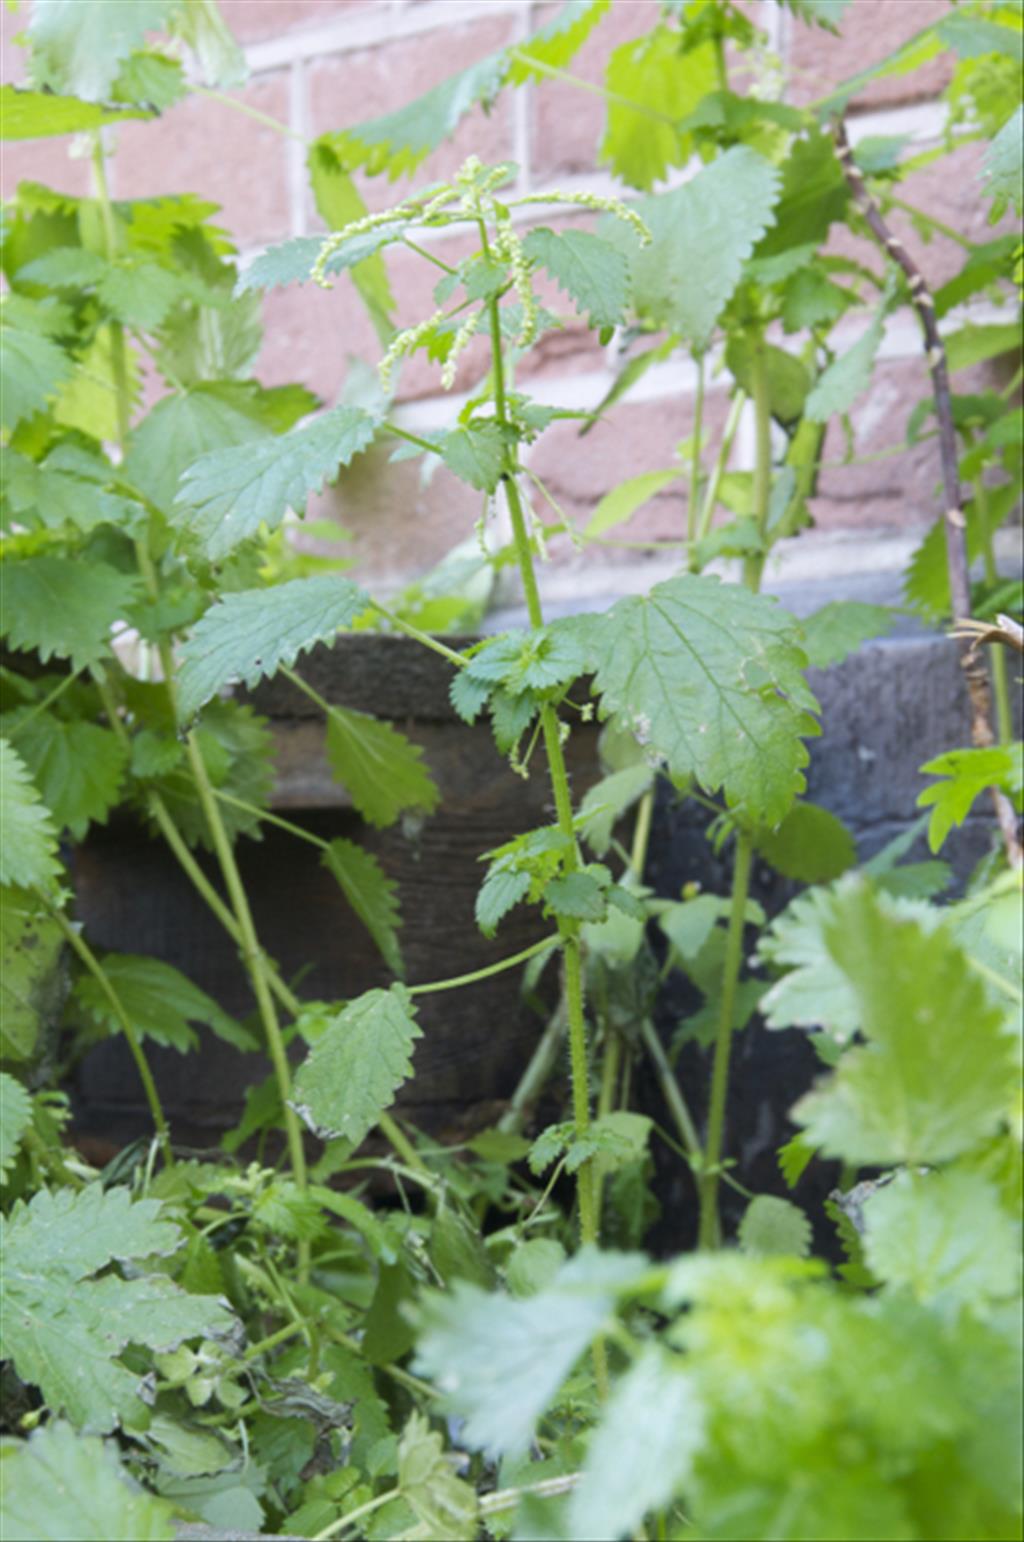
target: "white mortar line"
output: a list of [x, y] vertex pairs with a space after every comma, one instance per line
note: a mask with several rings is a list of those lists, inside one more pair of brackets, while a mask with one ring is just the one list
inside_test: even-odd
[[[512, 114], [513, 158], [519, 166], [517, 192], [521, 197], [532, 190], [532, 168], [530, 123], [533, 88], [532, 82], [528, 82], [512, 92]], [[533, 11], [532, 0], [528, 0], [522, 11], [518, 29], [518, 41], [523, 44], [533, 30]]]
[[307, 234], [307, 204], [309, 180], [306, 165], [304, 141], [308, 138], [307, 92], [305, 63], [297, 58], [289, 69], [289, 125], [293, 134], [286, 141], [287, 173], [290, 235], [294, 237]]
[[345, 53], [424, 34], [441, 28], [496, 15], [515, 15], [523, 9], [529, 0], [487, 0], [484, 6], [477, 0], [425, 0], [422, 4], [396, 11], [378, 5], [353, 15], [337, 17], [321, 25], [300, 29], [283, 36], [249, 45], [244, 51], [247, 63], [254, 74], [288, 65], [297, 60], [333, 53]]
[[[595, 407], [616, 380], [614, 369], [601, 370], [523, 378], [530, 395], [541, 404], [586, 411]], [[635, 384], [625, 400], [635, 405], [692, 395], [696, 388], [696, 370], [690, 358], [680, 357], [651, 366]], [[436, 394], [400, 404], [394, 413], [399, 424], [413, 431], [446, 426], [457, 416], [473, 393]], [[908, 314], [888, 319], [877, 358], [891, 361], [924, 359], [922, 338], [916, 318]], [[947, 333], [968, 322], [976, 325], [1007, 324], [1013, 320], [1005, 311], [988, 304], [960, 307], [942, 319], [942, 332]], [[737, 436], [734, 465], [749, 468], [753, 463], [753, 425], [748, 410], [744, 413]], [[838, 328], [834, 341], [837, 353], [844, 353], [862, 336], [870, 322]], [[720, 388], [713, 375], [718, 354], [712, 350], [708, 360], [709, 396]]]

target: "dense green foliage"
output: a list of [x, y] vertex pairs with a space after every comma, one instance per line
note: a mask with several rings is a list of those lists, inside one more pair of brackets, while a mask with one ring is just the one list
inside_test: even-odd
[[[165, 112], [195, 78], [230, 87], [244, 65], [211, 0], [66, 0], [34, 0], [27, 27], [30, 88], [3, 88], [4, 136], [88, 135], [96, 187], [89, 198], [22, 183], [3, 223], [3, 652], [0, 705], [3, 1062], [0, 1071], [5, 1538], [170, 1538], [181, 1518], [312, 1538], [678, 1538], [931, 1542], [1020, 1537], [1020, 847], [1007, 827], [960, 897], [951, 900], [946, 838], [995, 791], [1012, 814], [1024, 795], [1006, 655], [1021, 594], [997, 573], [992, 536], [1019, 503], [1023, 457], [1013, 388], [952, 396], [969, 556], [984, 570], [970, 603], [995, 688], [994, 742], [953, 747], [923, 768], [931, 861], [907, 862], [912, 834], [860, 865], [851, 832], [801, 794], [819, 709], [804, 670], [836, 663], [893, 622], [887, 608], [837, 600], [801, 622], [757, 591], [771, 549], [807, 526], [828, 422], [844, 420], [871, 381], [887, 319], [914, 295], [883, 252], [873, 267], [824, 250], [835, 225], [868, 231], [829, 127], [867, 82], [952, 54], [950, 141], [989, 141], [978, 191], [997, 217], [1020, 196], [1020, 8], [970, 0], [808, 110], [730, 88], [726, 57], [759, 60], [759, 35], [731, 0], [670, 0], [650, 34], [609, 51], [600, 159], [622, 184], [623, 199], [558, 193], [528, 233], [512, 167], [478, 162], [369, 216], [351, 174], [409, 176], [479, 102], [559, 76], [608, 10], [607, 0], [570, 0], [527, 43], [502, 49], [389, 116], [328, 132], [309, 146], [310, 185], [331, 235], [284, 242], [238, 273], [232, 243], [199, 195], [114, 201], [105, 181], [109, 126]], [[440, 796], [420, 749], [388, 722], [322, 701], [303, 677], [304, 653], [344, 630], [403, 631], [448, 659], [454, 708], [467, 723], [486, 715], [513, 769], [549, 779], [556, 818], [483, 854], [477, 923], [492, 935], [515, 905], [540, 905], [551, 935], [472, 978], [525, 966], [526, 989], [559, 959], [559, 1002], [505, 1117], [455, 1150], [433, 1143], [389, 1112], [413, 1072], [418, 994], [466, 983], [404, 984], [397, 888], [369, 850], [305, 832], [395, 980], [350, 1001], [301, 1000], [261, 946], [234, 853], [273, 813], [270, 732], [229, 690], [282, 672], [325, 712], [329, 767], [368, 824], [429, 816]], [[287, 538], [310, 497], [380, 438], [443, 464], [482, 496], [484, 539], [383, 607], [333, 559], [303, 557]], [[245, 960], [255, 1010], [241, 1023], [166, 961], [96, 949], [75, 918], [68, 850], [123, 807], [166, 843]], [[714, 456], [700, 415], [677, 460], [608, 490], [583, 529], [536, 513], [519, 454], [556, 419], [579, 417], [581, 437], [653, 365], [679, 351], [728, 378], [733, 408]], [[266, 389], [255, 377], [261, 291], [290, 283], [352, 282], [381, 336], [380, 388], [326, 410], [301, 384]], [[601, 542], [668, 486], [687, 491], [679, 574], [598, 614], [544, 623], [535, 571], [553, 534]], [[808, 1033], [823, 1063], [778, 1160], [792, 1197], [749, 1193], [723, 1118], [732, 1038], [760, 1012], [758, 1031]], [[271, 1062], [219, 1151], [176, 1149], [146, 1057], [149, 1042], [201, 1056], [200, 1027]], [[96, 1172], [66, 1139], [65, 1072], [88, 1046], [114, 1034], [126, 1038], [153, 1116], [154, 1136]], [[534, 294], [538, 275], [603, 339], [617, 327], [639, 344], [593, 414], [557, 413], [516, 389], [515, 365], [559, 320]], [[713, 811], [708, 838], [733, 863], [731, 893], [654, 896], [644, 873], [657, 779]], [[427, 439], [405, 433], [388, 406], [401, 360], [424, 349], [449, 387], [462, 353], [483, 334], [491, 354], [457, 422]], [[682, 1164], [700, 1222], [698, 1250], [666, 1261], [647, 1257], [654, 1139]], [[1019, 303], [1020, 242], [1002, 235], [966, 248], [962, 272], [934, 296], [939, 318], [981, 292]], [[530, 623], [457, 652], [435, 634], [479, 618], [493, 569], [517, 566]], [[436, 312], [396, 331], [385, 252], [401, 242], [437, 265]], [[925, 620], [949, 622], [952, 590], [941, 521], [910, 562], [905, 599]], [[801, 1174], [818, 1158], [843, 1164], [828, 1210], [846, 1259], [836, 1270], [810, 1255], [813, 1220], [798, 1203]], [[603, 778], [574, 809], [562, 749], [576, 719], [602, 718]], [[855, 154], [883, 215], [920, 157], [876, 140]], [[1006, 352], [1016, 330], [964, 322], [946, 333], [951, 373]], [[672, 1067], [681, 1044], [713, 1045], [708, 1119], [697, 1127]], [[659, 979], [680, 972], [700, 998], [666, 1048], [652, 1022]], [[753, 854], [802, 889], [770, 922], [748, 891]], [[538, 1130], [528, 1121], [567, 1039], [571, 1074], [565, 1119]], [[645, 1057], [658, 1075], [672, 1132], [629, 1104], [633, 1062]], [[786, 0], [827, 49], [846, 0]], [[448, 228], [473, 235], [476, 249], [453, 269], [418, 238]], [[727, 470], [745, 403], [756, 420], [755, 469]], [[939, 397], [912, 412], [908, 442], [945, 431]], [[722, 1235], [720, 1184], [748, 1200], [736, 1237]], [[501, 493], [513, 539], [496, 551], [486, 526]], [[671, 192], [657, 187], [696, 156], [701, 170]], [[852, 314], [863, 324], [851, 347], [836, 330]], [[213, 853], [219, 885], [194, 860], [198, 847]], [[371, 1174], [399, 1198], [372, 1203]]]

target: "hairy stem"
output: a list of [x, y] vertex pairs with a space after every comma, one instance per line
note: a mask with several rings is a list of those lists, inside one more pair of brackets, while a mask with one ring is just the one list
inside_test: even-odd
[[[562, 917], [558, 920], [563, 952], [564, 983], [569, 1041], [574, 1129], [581, 1138], [590, 1127], [588, 1061], [581, 950], [578, 924]], [[579, 866], [568, 777], [563, 753], [559, 720], [554, 708], [546, 703], [539, 712], [559, 828], [567, 838], [566, 867], [570, 873]], [[514, 544], [531, 627], [542, 628], [543, 616], [525, 517], [515, 478], [517, 469], [511, 458], [503, 479], [512, 524]], [[583, 1163], [577, 1174], [581, 1239], [585, 1245], [598, 1242], [598, 1221], [592, 1162]], [[506, 428], [509, 422], [505, 397], [501, 330], [497, 301], [489, 301], [496, 420]]]
[[753, 847], [751, 834], [741, 830], [737, 836], [723, 974], [710, 1094], [707, 1139], [699, 1184], [700, 1209], [698, 1246], [703, 1249], [717, 1247], [721, 1241], [717, 1199], [723, 1146], [724, 1124], [736, 993], [742, 957], [742, 947]]

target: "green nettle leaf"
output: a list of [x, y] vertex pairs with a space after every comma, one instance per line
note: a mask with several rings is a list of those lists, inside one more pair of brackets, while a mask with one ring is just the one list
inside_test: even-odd
[[107, 312], [116, 319], [131, 327], [151, 331], [160, 325], [176, 302], [187, 292], [178, 276], [154, 262], [124, 260], [110, 267], [97, 286], [97, 296]]
[[[663, 178], [671, 167], [684, 165], [692, 148], [692, 137], [676, 127], [717, 84], [714, 45], [706, 41], [684, 52], [682, 34], [662, 24], [644, 36], [625, 42], [610, 52], [604, 80], [609, 93], [606, 131], [598, 154], [627, 184], [646, 191]], [[631, 103], [642, 102], [649, 113], [641, 113], [615, 98], [625, 97]]]
[[832, 361], [818, 379], [806, 400], [805, 416], [813, 422], [825, 423], [833, 417], [848, 413], [858, 399], [870, 386], [874, 364], [884, 333], [884, 307], [860, 339], [844, 354]]
[[[160, 113], [182, 100], [189, 88], [182, 63], [153, 50], [137, 50], [128, 57], [118, 75], [114, 88], [114, 95], [119, 102], [136, 103]], [[187, 10], [194, 13], [198, 8], [190, 5]]]
[[[670, 192], [643, 200], [635, 207], [652, 231], [652, 243], [640, 249], [630, 237], [614, 235], [615, 244], [628, 255], [632, 276], [635, 307], [640, 317], [678, 333], [695, 349], [705, 349], [723, 309], [737, 285], [745, 262], [774, 220], [781, 187], [779, 172], [770, 162], [749, 147], [735, 145], [682, 186]], [[613, 240], [610, 223], [602, 222], [602, 234]]]
[[574, 618], [563, 624], [582, 636], [605, 712], [622, 714], [642, 743], [666, 760], [671, 774], [696, 777], [708, 792], [723, 787], [730, 804], [743, 806], [751, 816], [771, 825], [781, 820], [805, 782], [800, 770], [809, 759], [801, 738], [817, 731], [811, 713], [817, 705], [803, 678], [798, 624], [771, 601], [711, 578], [685, 575], [656, 586], [647, 598], [627, 598], [600, 617]]
[[458, 1477], [445, 1455], [442, 1437], [431, 1429], [425, 1416], [414, 1412], [405, 1427], [398, 1448], [398, 1485], [402, 1495], [415, 1513], [424, 1537], [443, 1537], [454, 1542], [475, 1542], [480, 1530], [478, 1501], [474, 1487]]
[[125, 120], [153, 118], [153, 112], [138, 107], [110, 108], [73, 97], [59, 96], [49, 91], [36, 91], [5, 84], [0, 87], [0, 138], [5, 141], [49, 137], [90, 131]]
[[344, 838], [335, 838], [323, 853], [321, 860], [336, 879], [351, 907], [367, 929], [389, 970], [401, 978], [405, 973], [398, 938], [400, 922], [397, 885], [387, 876], [377, 859], [362, 847]]
[[1022, 209], [1022, 187], [1024, 183], [1024, 107], [1018, 107], [1017, 111], [1005, 124], [989, 146], [984, 160], [985, 192], [993, 200], [992, 219], [998, 219], [1011, 201], [1019, 215]]
[[610, 0], [566, 0], [553, 19], [531, 36], [522, 46], [510, 50], [511, 64], [508, 80], [516, 86], [532, 79], [546, 80], [548, 74], [545, 65], [561, 69], [568, 64], [610, 7]]
[[953, 827], [961, 825], [979, 796], [991, 787], [1003, 788], [1019, 805], [1024, 786], [1024, 744], [1018, 742], [1013, 745], [950, 751], [931, 760], [920, 768], [922, 772], [944, 779], [924, 789], [917, 799], [917, 806], [932, 809], [928, 831], [929, 847], [933, 853], [939, 851]]
[[[846, 1045], [860, 1026], [860, 1007], [848, 977], [833, 958], [827, 939], [837, 915], [837, 895], [835, 889], [813, 888], [796, 898], [772, 923], [758, 943], [758, 958], [772, 966], [789, 970], [762, 997], [759, 1006], [768, 1028], [804, 1027], [820, 1029], [839, 1045]], [[882, 902], [893, 921], [921, 914], [922, 908], [888, 896]], [[704, 895], [689, 904], [699, 904]]]
[[837, 32], [840, 20], [852, 0], [782, 0], [794, 14], [809, 25], [814, 24], [833, 32]]
[[139, 1398], [143, 1381], [117, 1357], [129, 1343], [170, 1351], [187, 1338], [226, 1331], [233, 1321], [224, 1306], [210, 1296], [189, 1296], [162, 1274], [125, 1280], [114, 1274], [89, 1279], [115, 1260], [134, 1260], [175, 1251], [179, 1241], [178, 1227], [159, 1220], [161, 1205], [155, 1200], [134, 1201], [124, 1186], [105, 1190], [96, 1182], [79, 1191], [37, 1192], [28, 1205], [20, 1201], [0, 1225], [4, 1263], [2, 1276], [4, 1355], [12, 1359], [21, 1378], [39, 1387], [54, 1415], [65, 1412], [74, 1424], [88, 1432], [105, 1433], [127, 1418], [136, 1423], [145, 1412]]
[[437, 448], [444, 462], [452, 472], [478, 490], [492, 493], [496, 490], [505, 464], [506, 448], [501, 428], [496, 422], [484, 421], [456, 429], [444, 435]]
[[6, 491], [11, 508], [17, 513], [19, 522], [38, 523], [48, 529], [58, 530], [69, 525], [84, 532], [90, 532], [103, 523], [114, 525], [132, 534], [140, 531], [146, 516], [142, 505], [134, 500], [109, 491], [103, 484], [114, 476], [111, 467], [104, 465], [97, 475], [87, 476], [61, 465], [59, 450], [51, 453], [46, 462], [39, 464], [15, 457], [12, 451]]
[[524, 243], [525, 256], [542, 266], [567, 294], [592, 328], [612, 327], [622, 322], [629, 295], [629, 269], [625, 256], [609, 242], [591, 233], [572, 229], [559, 233], [545, 227], [531, 230]]
[[[0, 891], [0, 1059], [22, 1061], [33, 1058], [42, 1033], [55, 1024], [60, 1014], [64, 992], [64, 975], [60, 965], [64, 940], [59, 925], [24, 891], [6, 887]], [[6, 782], [6, 769], [0, 761], [2, 776]]]
[[682, 1357], [668, 1355], [657, 1347], [646, 1347], [617, 1384], [590, 1442], [583, 1473], [569, 1504], [569, 1537], [575, 1542], [614, 1542], [626, 1535], [633, 1535], [648, 1512], [661, 1509], [687, 1483], [694, 1458], [705, 1438], [705, 1413], [694, 1379], [684, 1372]]
[[530, 875], [526, 872], [492, 868], [486, 876], [475, 900], [475, 919], [484, 935], [493, 936], [498, 924], [503, 917], [528, 894], [531, 884]]
[[11, 885], [28, 888], [52, 889], [61, 870], [57, 855], [57, 832], [22, 759], [7, 739], [0, 739], [0, 885]]
[[130, 481], [166, 512], [172, 508], [180, 481], [186, 470], [210, 452], [254, 442], [268, 437], [268, 429], [233, 400], [225, 400], [211, 387], [198, 385], [188, 391], [176, 391], [162, 398], [133, 431], [124, 469]]
[[260, 679], [273, 674], [281, 664], [291, 665], [299, 653], [331, 638], [342, 627], [348, 626], [369, 606], [367, 593], [349, 580], [326, 574], [290, 581], [273, 587], [229, 594], [212, 606], [195, 626], [182, 651], [182, 666], [179, 678], [179, 713], [185, 722], [234, 678], [251, 687]]
[[760, 855], [782, 875], [806, 883], [822, 883], [837, 878], [857, 862], [857, 849], [853, 836], [843, 822], [829, 811], [813, 803], [797, 800], [775, 831], [759, 831], [756, 837], [756, 846]]
[[[57, 422], [66, 428], [79, 430], [95, 440], [106, 441], [117, 439], [119, 430], [119, 379], [123, 379], [127, 400], [134, 406], [140, 394], [140, 371], [137, 351], [126, 345], [120, 358], [115, 336], [116, 328], [108, 321], [97, 329], [84, 352], [78, 359], [71, 379], [62, 387], [53, 410]], [[122, 359], [124, 364], [123, 377], [120, 372]]]
[[31, 72], [34, 85], [78, 96], [90, 101], [109, 101], [123, 60], [143, 42], [146, 33], [164, 28], [177, 6], [179, 0], [136, 0], [128, 7], [119, 0], [92, 0], [85, 8], [76, 0], [35, 0], [27, 33], [31, 46]]
[[121, 1464], [113, 1447], [94, 1436], [78, 1436], [65, 1421], [54, 1420], [32, 1433], [27, 1441], [6, 1441], [0, 1453], [4, 1479], [0, 1518], [0, 1529], [7, 1542], [58, 1542], [72, 1536], [84, 1542], [169, 1542], [175, 1535], [172, 1506], [165, 1500], [142, 1490]]
[[635, 1278], [646, 1262], [635, 1255], [603, 1254], [587, 1248], [563, 1266], [548, 1288], [522, 1300], [499, 1293], [490, 1294], [459, 1280], [448, 1293], [426, 1292], [421, 1306], [417, 1366], [420, 1373], [434, 1379], [449, 1411], [465, 1417], [464, 1442], [494, 1455], [525, 1452], [541, 1415], [612, 1309], [615, 1290]]
[[17, 738], [17, 747], [59, 830], [67, 829], [75, 840], [82, 840], [91, 822], [105, 823], [111, 808], [117, 803], [129, 751], [112, 731], [81, 719], [59, 719], [51, 713], [38, 713], [21, 724], [16, 714], [9, 720]]
[[557, 916], [563, 916], [590, 922], [597, 922], [604, 919], [607, 911], [606, 894], [610, 877], [607, 869], [600, 868], [604, 881], [593, 871], [580, 871], [551, 880], [544, 889], [543, 900], [546, 907]]
[[996, 1187], [979, 1173], [954, 1169], [936, 1172], [899, 1172], [891, 1183], [877, 1188], [864, 1204], [864, 1251], [871, 1273], [890, 1286], [908, 1289], [922, 1302], [969, 1307], [976, 1312], [989, 1303], [1019, 1295], [1021, 1280], [1020, 1225], [1001, 1203]]
[[891, 628], [895, 617], [890, 607], [854, 601], [832, 601], [801, 621], [804, 651], [812, 667], [824, 668], [841, 661], [859, 648], [862, 643], [880, 635]]
[[332, 707], [327, 722], [327, 755], [333, 776], [346, 787], [357, 810], [370, 823], [379, 827], [393, 824], [404, 810], [416, 810], [431, 814], [438, 803], [439, 791], [423, 761], [423, 750], [388, 723], [358, 711]]
[[503, 50], [482, 59], [396, 111], [342, 131], [322, 136], [321, 143], [326, 144], [348, 170], [362, 166], [371, 176], [385, 172], [392, 180], [412, 173], [423, 159], [454, 133], [461, 120], [477, 103], [492, 103], [507, 74], [508, 63]]
[[2, 383], [0, 419], [4, 428], [12, 430], [24, 419], [43, 409], [73, 373], [73, 360], [56, 342], [40, 333], [12, 326], [4, 326], [2, 330]]
[[376, 431], [376, 420], [359, 408], [342, 406], [326, 413], [314, 422], [275, 439], [207, 454], [185, 472], [176, 502], [181, 510], [177, 517], [200, 536], [211, 559], [221, 559], [243, 541], [256, 534], [262, 524], [274, 530], [290, 507], [301, 513], [310, 494], [318, 491], [371, 442]]
[[1008, 1113], [1014, 1085], [1014, 1046], [1001, 1009], [992, 1005], [982, 984], [944, 927], [927, 930], [914, 920], [897, 920], [859, 883], [836, 897], [833, 919], [825, 934], [830, 954], [851, 985], [867, 1044], [849, 1049], [830, 1080], [801, 1099], [791, 1115], [821, 1151], [860, 1166], [944, 1162], [970, 1149], [995, 1132]]
[[105, 563], [88, 561], [78, 558], [43, 555], [8, 561], [5, 565], [3, 634], [14, 649], [35, 650], [44, 663], [54, 656], [69, 659], [76, 672], [109, 656], [111, 627], [124, 618], [140, 596], [140, 582]]
[[788, 1255], [802, 1258], [809, 1256], [811, 1245], [811, 1227], [806, 1215], [799, 1207], [782, 1198], [770, 1195], [758, 1195], [750, 1202], [740, 1223], [738, 1239], [741, 1250], [747, 1254], [770, 1255]]
[[396, 1091], [412, 1072], [411, 1057], [415, 1040], [423, 1036], [415, 1020], [415, 1004], [405, 987], [395, 984], [388, 990], [370, 990], [335, 1014], [294, 1077], [293, 1105], [310, 1128], [325, 1139], [340, 1135], [358, 1146], [394, 1100]]
[[[825, 240], [832, 223], [842, 218], [849, 200], [850, 192], [830, 136], [816, 130], [796, 140], [782, 168], [782, 191], [775, 208], [773, 229], [759, 242], [755, 256], [757, 262], [802, 248], [815, 248]], [[799, 257], [798, 266], [805, 266], [811, 252]]]
[[0, 1072], [0, 1185], [6, 1182], [6, 1176], [19, 1147], [22, 1137], [32, 1122], [32, 1100], [25, 1088], [17, 1079], [6, 1072]]
[[[216, 1002], [171, 965], [153, 957], [111, 953], [103, 956], [103, 969], [138, 1034], [183, 1052], [198, 1045], [198, 1038], [189, 1023], [198, 1022], [207, 1026], [220, 1038], [242, 1051], [256, 1051], [260, 1046], [254, 1035], [221, 1009]], [[74, 1000], [106, 1033], [117, 1034], [122, 1026], [107, 997], [91, 974], [79, 977], [74, 990]]]

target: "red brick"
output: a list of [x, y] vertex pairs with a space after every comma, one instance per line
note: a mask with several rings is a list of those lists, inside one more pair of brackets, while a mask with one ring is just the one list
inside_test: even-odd
[[[825, 464], [811, 508], [817, 524], [824, 529], [861, 528], [914, 529], [933, 521], [943, 508], [940, 455], [937, 439], [932, 438], [884, 459], [861, 465], [841, 465], [846, 445], [840, 426], [833, 422], [828, 428], [821, 458]], [[914, 408], [931, 394], [931, 382], [922, 354], [918, 358], [882, 361], [876, 368], [873, 386], [853, 411], [855, 458], [905, 446], [907, 423]], [[995, 362], [963, 370], [954, 377], [953, 390], [958, 394], [979, 393], [1006, 385], [1005, 374]]]
[[[844, 16], [838, 36], [793, 19], [788, 67], [789, 83], [786, 98], [800, 106], [820, 98], [848, 78], [884, 60], [920, 30], [950, 12], [949, 0], [855, 0]], [[917, 102], [933, 96], [945, 86], [951, 70], [949, 54], [944, 54], [910, 74], [875, 81], [854, 98], [853, 109]]]
[[0, 196], [6, 199], [13, 195], [19, 183], [25, 181], [40, 182], [61, 192], [82, 197], [90, 193], [90, 162], [87, 156], [72, 158], [70, 154], [74, 141], [71, 135], [48, 139], [7, 142], [0, 157]]
[[220, 0], [220, 10], [235, 38], [243, 44], [279, 36], [302, 28], [333, 21], [354, 10], [362, 11], [374, 4], [380, 6], [382, 0]]
[[[531, 171], [534, 181], [546, 182], [560, 175], [593, 172], [605, 123], [605, 104], [600, 97], [567, 83], [550, 79], [530, 86], [530, 137]], [[595, 84], [602, 84], [609, 52], [620, 43], [648, 32], [658, 21], [661, 7], [653, 0], [622, 0], [612, 7], [567, 67], [573, 75]], [[543, 6], [534, 18], [538, 28], [557, 14], [557, 6]]]
[[[394, 111], [511, 41], [514, 35], [514, 19], [505, 16], [455, 25], [436, 31], [314, 61], [309, 70], [310, 118], [312, 135], [339, 130]], [[449, 178], [471, 153], [488, 164], [513, 158], [512, 94], [502, 93], [490, 115], [477, 106], [464, 118], [451, 140], [442, 145], [418, 167], [412, 180], [419, 185]], [[384, 177], [370, 179], [360, 176], [358, 182], [370, 208], [382, 209], [399, 200], [410, 184], [392, 183]]]
[[[579, 438], [579, 425], [568, 421], [552, 424], [531, 452], [529, 464], [577, 526], [585, 524], [599, 500], [621, 482], [640, 473], [677, 466], [676, 447], [693, 429], [693, 399], [685, 396], [644, 403], [622, 402], [604, 417], [584, 438]], [[609, 532], [609, 539], [626, 541], [683, 540], [686, 532], [686, 481], [684, 477], [635, 514], [629, 523]], [[726, 396], [714, 391], [705, 402], [705, 424], [712, 430], [708, 457], [715, 452], [728, 408]], [[592, 544], [584, 548], [587, 563], [613, 563], [643, 554], [620, 546]], [[559, 561], [580, 561], [567, 539], [552, 541], [552, 556]], [[538, 509], [548, 520], [552, 515], [538, 503]]]
[[[127, 125], [119, 130], [119, 146], [112, 173], [117, 197], [132, 198], [188, 192], [198, 193], [222, 206], [222, 221], [234, 239], [242, 245], [285, 239], [290, 232], [285, 136], [220, 102], [194, 95], [176, 106], [155, 122]], [[288, 86], [286, 74], [280, 73], [255, 80], [236, 96], [247, 105], [286, 123], [288, 116]]]
[[334, 520], [352, 533], [353, 539], [344, 552], [355, 561], [353, 576], [372, 585], [406, 583], [433, 567], [452, 547], [469, 537], [481, 512], [482, 495], [458, 480], [442, 466], [436, 466], [430, 479], [424, 482], [421, 460], [390, 464], [391, 447], [383, 444], [356, 460], [342, 475], [336, 485], [310, 504], [308, 518]]

